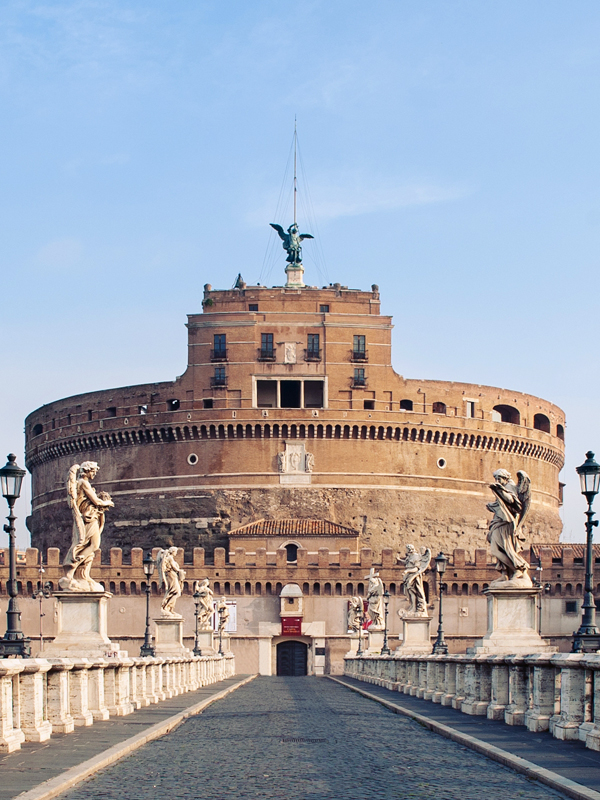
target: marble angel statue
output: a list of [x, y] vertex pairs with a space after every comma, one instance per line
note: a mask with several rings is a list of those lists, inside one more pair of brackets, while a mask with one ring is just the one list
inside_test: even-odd
[[405, 569], [403, 575], [403, 589], [410, 605], [408, 611], [399, 612], [403, 615], [418, 616], [427, 616], [427, 601], [424, 588], [423, 575], [428, 568], [431, 560], [431, 549], [426, 547], [421, 547], [419, 553], [412, 544], [407, 544], [405, 559], [397, 559], [404, 562]]
[[501, 573], [501, 577], [490, 585], [501, 586], [510, 580], [520, 586], [532, 586], [531, 579], [528, 573], [529, 565], [520, 553], [524, 548], [525, 538], [522, 531], [522, 525], [528, 513], [531, 502], [531, 491], [529, 475], [521, 470], [517, 472], [518, 482], [516, 486], [509, 472], [503, 469], [498, 469], [493, 474], [496, 482], [489, 486], [497, 499], [485, 507], [495, 515], [489, 524], [488, 538], [491, 555], [497, 560], [496, 569]]
[[369, 581], [367, 594], [368, 608], [367, 613], [371, 623], [370, 630], [382, 630], [384, 626], [384, 599], [383, 601], [384, 589], [383, 582], [373, 567], [372, 567], [368, 576], [364, 577]]
[[352, 596], [349, 603], [347, 622], [347, 627], [348, 631], [357, 634], [360, 632], [362, 626], [364, 609], [363, 604], [363, 599], [359, 596]]
[[218, 620], [218, 631], [221, 633], [225, 631], [230, 614], [225, 595], [218, 602], [217, 606]]
[[181, 618], [181, 615], [176, 613], [174, 609], [176, 601], [182, 595], [183, 583], [186, 574], [180, 567], [175, 558], [177, 551], [177, 547], [173, 546], [166, 549], [161, 549], [157, 556], [157, 568], [159, 579], [159, 588], [165, 585], [165, 594], [161, 606], [162, 616]]
[[73, 517], [72, 543], [64, 562], [65, 575], [59, 580], [59, 588], [64, 591], [85, 592], [105, 592], [105, 587], [92, 579], [90, 573], [95, 553], [100, 547], [101, 538], [106, 510], [115, 506], [107, 492], [96, 492], [91, 483], [99, 469], [98, 463], [91, 461], [85, 461], [81, 465], [75, 464], [70, 468], [67, 479], [67, 501]]
[[205, 578], [201, 581], [196, 581], [194, 585], [194, 595], [200, 594], [200, 598], [198, 608], [198, 626], [200, 631], [208, 631], [212, 630], [213, 598], [213, 593], [209, 585], [209, 579]]

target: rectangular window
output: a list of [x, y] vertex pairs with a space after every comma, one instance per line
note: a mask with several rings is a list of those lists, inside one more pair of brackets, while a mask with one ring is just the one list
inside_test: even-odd
[[203, 408], [206, 409], [212, 409], [213, 407], [213, 399], [211, 398], [207, 398], [203, 399]]
[[469, 418], [474, 418], [475, 416], [475, 402], [471, 401], [466, 401], [466, 416]]
[[87, 417], [88, 421], [92, 421], [93, 417], [93, 412], [92, 410], [88, 410], [87, 413]]
[[261, 333], [261, 346], [259, 356], [259, 360], [274, 360], [275, 356], [274, 350], [273, 335], [272, 333]]
[[329, 313], [329, 305], [320, 305], [320, 313]]
[[366, 337], [363, 335], [354, 335], [353, 340], [353, 349], [355, 353], [365, 353]]
[[257, 312], [258, 310], [258, 304], [256, 303], [250, 303], [249, 306], [249, 311], [253, 312]]
[[365, 368], [355, 368], [354, 371], [354, 381], [353, 379], [354, 386], [365, 386]]
[[221, 351], [226, 351], [226, 334], [214, 334], [214, 347], [215, 353]]
[[320, 334], [308, 334], [307, 339], [306, 360], [311, 361], [320, 360]]
[[214, 334], [214, 346], [211, 352], [211, 360], [215, 361], [222, 360], [226, 360], [227, 356], [226, 341], [226, 334]]
[[108, 418], [109, 417], [116, 417], [117, 415], [117, 408], [115, 407], [110, 407], [106, 410]]
[[324, 381], [311, 381], [304, 381], [304, 408], [323, 408], [324, 400]]
[[257, 380], [257, 404], [258, 408], [277, 408], [277, 381], [267, 381]]

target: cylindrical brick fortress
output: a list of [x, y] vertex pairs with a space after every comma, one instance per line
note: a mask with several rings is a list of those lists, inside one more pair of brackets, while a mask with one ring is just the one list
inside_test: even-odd
[[187, 371], [174, 381], [98, 391], [55, 401], [31, 413], [26, 420], [26, 463], [33, 480], [33, 510], [28, 522], [35, 548], [60, 547], [63, 557], [70, 544], [72, 523], [66, 500], [65, 481], [70, 465], [92, 459], [101, 465], [95, 485], [111, 494], [116, 506], [107, 515], [102, 548], [172, 544], [186, 548], [227, 546], [227, 531], [260, 518], [294, 518], [327, 519], [358, 530], [361, 545], [402, 549], [407, 542], [443, 549], [485, 547], [492, 475], [494, 469], [525, 470], [532, 480], [532, 506], [525, 526], [528, 542], [557, 542], [561, 528], [559, 473], [564, 461], [564, 414], [557, 406], [531, 395], [475, 384], [405, 379], [391, 367], [391, 318], [380, 314], [379, 292], [350, 290], [337, 284], [325, 288], [247, 287], [222, 292], [205, 287], [202, 313], [188, 316], [189, 354]]

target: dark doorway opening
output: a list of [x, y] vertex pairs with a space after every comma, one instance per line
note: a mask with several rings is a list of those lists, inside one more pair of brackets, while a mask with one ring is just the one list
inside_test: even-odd
[[277, 676], [307, 676], [307, 653], [308, 649], [307, 644], [297, 641], [282, 641], [277, 646]]
[[281, 408], [300, 408], [300, 402], [301, 386], [300, 381], [282, 380], [280, 384], [280, 402]]

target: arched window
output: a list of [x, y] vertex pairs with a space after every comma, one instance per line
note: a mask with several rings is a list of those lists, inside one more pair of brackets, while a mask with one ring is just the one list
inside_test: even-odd
[[363, 583], [359, 583], [357, 587], [357, 595], [363, 597], [364, 597], [365, 592]]
[[[116, 586], [114, 581], [111, 581], [109, 584], [109, 591], [113, 594], [117, 593], [116, 592]], [[153, 586], [155, 585], [154, 583]]]
[[327, 582], [324, 586], [324, 595], [327, 596], [331, 596], [331, 583]]
[[272, 595], [272, 586], [270, 582], [267, 582], [265, 585], [265, 594], [268, 595]]
[[436, 414], [446, 414], [447, 409], [446, 405], [442, 402], [434, 402], [432, 406], [432, 412]]
[[396, 594], [396, 584], [394, 583], [390, 583], [388, 589], [389, 593], [391, 596], [395, 596]]
[[336, 583], [335, 586], [335, 595], [337, 596], [341, 596], [342, 594], [342, 584], [340, 583]]
[[287, 555], [286, 558], [287, 563], [297, 563], [297, 556], [298, 546], [295, 544], [292, 543], [285, 545]]
[[234, 591], [235, 595], [239, 595], [238, 596], [242, 594], [240, 582], [235, 582]]
[[403, 410], [412, 411], [413, 409], [413, 401], [408, 399], [402, 399], [400, 402], [400, 409]]
[[565, 586], [565, 594], [570, 596], [574, 593], [573, 592], [572, 584], [568, 583]]
[[468, 585], [467, 583], [463, 583], [462, 585], [461, 592], [462, 595], [468, 595]]
[[318, 596], [320, 595], [320, 585], [319, 583], [315, 583], [313, 586], [313, 595]]
[[220, 595], [221, 593], [221, 586], [219, 581], [215, 581], [214, 584], [214, 594], [216, 595]]
[[550, 434], [550, 422], [549, 418], [545, 415], [540, 413], [534, 414], [534, 421], [533, 428]]
[[255, 595], [257, 596], [261, 596], [262, 592], [262, 587], [261, 582], [257, 582], [255, 586]]
[[501, 422], [519, 425], [520, 423], [520, 413], [516, 408], [506, 405], [498, 405], [493, 407], [492, 416], [492, 421]]
[[346, 595], [351, 596], [353, 595], [353, 585], [352, 583], [348, 583], [346, 586]]
[[302, 589], [303, 595], [308, 596], [309, 594], [310, 588], [308, 583], [306, 581], [303, 585]]
[[245, 595], [251, 595], [252, 593], [252, 589], [250, 581], [245, 583], [244, 591]]
[[277, 582], [276, 586], [276, 590], [275, 592], [278, 597], [281, 594], [283, 587], [282, 583], [278, 582]]
[[477, 583], [473, 583], [471, 591], [472, 595], [478, 595], [479, 593], [479, 586]]
[[135, 582], [136, 581], [131, 581], [130, 584], [130, 593], [131, 595], [135, 595], [138, 594], [137, 590], [137, 586]]
[[125, 581], [121, 581], [120, 584], [119, 589], [119, 593], [122, 595], [126, 595], [126, 585]]
[[457, 583], [453, 583], [451, 589], [451, 594], [454, 595], [458, 595], [458, 585]]
[[32, 430], [32, 434], [34, 437], [39, 435], [43, 433], [43, 425], [38, 423], [34, 426]]
[[557, 437], [563, 441], [564, 441], [564, 429], [563, 425], [559, 424], [558, 424], [556, 429], [556, 433]]
[[231, 594], [231, 589], [230, 582], [225, 582], [224, 585], [224, 595], [230, 596]]

